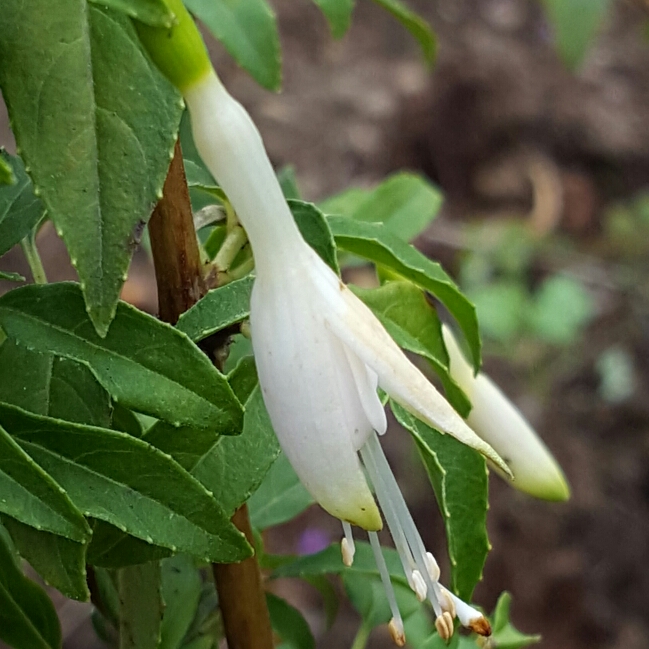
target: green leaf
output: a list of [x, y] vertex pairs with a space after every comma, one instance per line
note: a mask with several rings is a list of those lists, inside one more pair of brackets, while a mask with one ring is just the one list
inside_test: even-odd
[[114, 429], [127, 433], [135, 437], [142, 437], [144, 432], [141, 422], [132, 411], [118, 404], [113, 404], [112, 419], [110, 427]]
[[432, 65], [435, 59], [437, 47], [437, 43], [435, 35], [426, 21], [414, 12], [409, 9], [404, 3], [399, 0], [373, 0], [380, 6], [390, 13], [393, 17], [405, 27], [418, 42], [422, 51], [425, 60], [428, 65]]
[[193, 468], [192, 475], [208, 488], [226, 512], [230, 515], [254, 493], [280, 452], [279, 446], [261, 395], [261, 390], [257, 386], [246, 402], [243, 432], [238, 436], [223, 437]]
[[484, 458], [474, 450], [462, 444], [449, 435], [442, 434], [416, 419], [397, 404], [391, 401], [391, 408], [398, 422], [412, 434], [434, 489], [445, 523], [452, 578], [452, 589], [462, 599], [469, 602], [477, 582], [481, 579], [483, 567], [490, 548], [486, 528], [486, 516], [488, 508], [488, 474]]
[[34, 195], [32, 183], [26, 172], [22, 160], [17, 156], [11, 156], [0, 148], [0, 165], [8, 169], [14, 177], [14, 183], [6, 187], [0, 187], [0, 256], [4, 254], [11, 248], [29, 234], [33, 228], [43, 216], [45, 209], [40, 199]]
[[611, 6], [611, 0], [542, 0], [547, 15], [554, 29], [556, 46], [560, 56], [569, 69], [576, 69], [583, 59], [597, 32], [601, 27]]
[[349, 575], [344, 572], [342, 578], [346, 593], [351, 603], [361, 616], [364, 624], [369, 630], [381, 624], [388, 623], [391, 617], [391, 613], [381, 579], [371, 575], [361, 575], [355, 574]]
[[435, 310], [428, 301], [421, 290], [409, 282], [396, 281], [388, 283], [376, 289], [363, 289], [352, 286], [352, 291], [369, 306], [395, 341], [404, 349], [427, 359], [442, 381], [447, 398], [458, 412], [465, 417], [469, 414], [471, 407], [470, 401], [450, 375], [448, 355], [443, 340], [440, 321]]
[[332, 36], [337, 39], [343, 37], [347, 31], [351, 23], [352, 14], [355, 4], [354, 0], [314, 0], [324, 14], [331, 29]]
[[0, 149], [0, 185], [12, 185], [16, 183], [16, 178], [13, 170], [9, 162], [5, 159], [6, 153], [4, 149]]
[[[216, 182], [207, 168], [198, 151], [194, 141], [191, 126], [191, 121], [188, 110], [186, 108], [182, 113], [179, 130], [179, 137], [181, 144], [188, 182], [189, 185], [190, 177], [197, 180], [200, 183], [204, 182], [210, 185], [216, 186]], [[192, 164], [187, 168], [187, 161], [191, 161]]]
[[[184, 164], [187, 183], [190, 188], [198, 188], [215, 195], [220, 191], [220, 197], [225, 198], [225, 194], [222, 192], [205, 166], [192, 159], [184, 158]], [[199, 156], [198, 151], [195, 155]]]
[[221, 435], [216, 431], [205, 429], [198, 429], [186, 426], [176, 427], [164, 422], [157, 422], [143, 434], [143, 440], [174, 458], [184, 469], [190, 472], [205, 454], [209, 452], [215, 444], [221, 440]]
[[314, 204], [295, 200], [288, 200], [289, 206], [302, 235], [307, 242], [330, 267], [339, 275], [340, 271], [337, 259], [335, 242], [327, 220], [323, 214]]
[[49, 354], [32, 351], [8, 338], [0, 347], [0, 401], [18, 406], [36, 414], [46, 415], [78, 423], [108, 427], [111, 420], [111, 404], [107, 393], [99, 384], [87, 366]]
[[82, 0], [8, 0], [3, 3], [3, 28], [0, 32], [0, 83], [19, 149], [54, 224], [64, 240], [81, 281], [90, 316], [99, 333], [104, 336], [111, 322], [137, 239], [137, 227], [145, 223], [161, 193], [179, 123], [181, 103], [177, 92], [148, 59], [128, 17]]
[[480, 352], [481, 346], [475, 309], [453, 282], [437, 263], [431, 261], [414, 248], [393, 235], [385, 225], [381, 224], [361, 222], [347, 218], [332, 216], [328, 220], [337, 245], [342, 249], [370, 260], [380, 266], [385, 266], [404, 278], [409, 280], [423, 289], [429, 291], [440, 300], [457, 321], [469, 345], [474, 367], [477, 372], [480, 366]]
[[49, 389], [49, 408], [46, 414], [52, 417], [73, 422], [108, 428], [111, 424], [111, 405], [109, 395], [98, 382], [88, 367], [79, 363], [63, 358], [53, 357]]
[[319, 209], [327, 215], [339, 215], [351, 217], [361, 204], [371, 197], [373, 190], [359, 187], [350, 187], [340, 193], [325, 199], [318, 204]]
[[492, 637], [495, 646], [501, 649], [520, 649], [537, 643], [541, 641], [541, 635], [529, 635], [522, 633], [513, 627], [510, 621], [509, 615], [511, 602], [511, 595], [507, 592], [503, 592], [499, 598], [493, 613], [493, 633]]
[[85, 514], [110, 523], [146, 541], [213, 561], [237, 561], [249, 556], [250, 550], [242, 535], [231, 524], [221, 508], [210, 494], [172, 459], [143, 441], [121, 432], [76, 424], [30, 414], [12, 406], [0, 405], [0, 425], [4, 426], [43, 468], [66, 489], [71, 499]]
[[583, 327], [590, 321], [594, 314], [595, 308], [593, 299], [580, 282], [568, 277], [554, 276], [545, 280], [536, 295], [532, 309], [527, 314], [527, 319], [537, 335], [547, 342], [555, 344], [568, 344], [574, 341]]
[[353, 189], [328, 199], [320, 205], [320, 209], [327, 214], [337, 214], [361, 221], [384, 223], [393, 234], [405, 241], [410, 241], [423, 231], [433, 220], [441, 207], [443, 198], [441, 192], [423, 177], [415, 174], [401, 172], [390, 177], [372, 190], [363, 190]]
[[101, 568], [94, 568], [93, 572], [98, 598], [102, 605], [102, 611], [101, 616], [117, 630], [119, 623], [119, 595], [117, 590], [116, 581], [117, 575], [115, 571], [111, 571]]
[[216, 649], [216, 640], [211, 636], [201, 636], [192, 641], [187, 644], [183, 645], [183, 649]]
[[284, 642], [294, 649], [315, 649], [315, 640], [311, 631], [306, 621], [300, 612], [283, 599], [269, 592], [266, 592], [266, 600], [273, 630], [277, 633]]
[[81, 601], [89, 601], [90, 595], [87, 585], [86, 578], [85, 562], [87, 545], [67, 539], [61, 536], [37, 530], [12, 518], [4, 517], [3, 522], [10, 534], [18, 552], [36, 571], [45, 581], [49, 585], [54, 587], [67, 597]]
[[[368, 626], [373, 627], [382, 624], [388, 623], [391, 617], [391, 613], [384, 588], [380, 576], [376, 575], [356, 574], [345, 572], [343, 576], [343, 582], [347, 594], [351, 602]], [[393, 584], [398, 606], [404, 621], [415, 612], [421, 609], [421, 605], [413, 592], [409, 587], [399, 582]]]
[[280, 45], [275, 14], [266, 0], [187, 0], [186, 5], [208, 28], [216, 38], [220, 40], [236, 61], [251, 74], [260, 85], [271, 90], [279, 90], [282, 78]]
[[[190, 427], [184, 427], [176, 428], [163, 422], [157, 422], [146, 431], [144, 438], [149, 443], [172, 456], [182, 467], [191, 472], [211, 452], [220, 453], [216, 446], [223, 441], [218, 431], [197, 429]], [[257, 384], [257, 377], [253, 357], [247, 357], [242, 360], [228, 376], [228, 381], [239, 400], [244, 404]], [[245, 413], [244, 415], [244, 429], [245, 427]]]
[[26, 281], [24, 277], [18, 273], [12, 272], [6, 272], [0, 270], [0, 280], [10, 281], [15, 282], [22, 282]]
[[[258, 393], [256, 372], [252, 356], [243, 359], [228, 377], [239, 399], [247, 403], [242, 435], [235, 438], [222, 437], [211, 431], [203, 431], [186, 427], [176, 428], [158, 422], [145, 433], [144, 440], [169, 454], [185, 469], [191, 472], [205, 486], [212, 491], [222, 507], [230, 514], [247, 499], [261, 481], [277, 453], [277, 443], [261, 400], [258, 396], [251, 402], [251, 394]], [[165, 557], [169, 555], [163, 548], [145, 543], [103, 523], [97, 523], [88, 554], [90, 563], [107, 567], [117, 567]], [[228, 443], [236, 438], [237, 444]]]
[[175, 17], [164, 0], [88, 0], [92, 3], [108, 7], [116, 11], [123, 13], [144, 23], [152, 26], [169, 28], [173, 25]]
[[60, 649], [62, 640], [60, 625], [53, 605], [44, 590], [23, 575], [12, 549], [6, 531], [0, 528], [0, 639], [16, 649]]
[[499, 280], [491, 283], [470, 288], [467, 292], [467, 296], [474, 302], [477, 312], [481, 330], [485, 336], [504, 343], [511, 341], [520, 334], [524, 321], [525, 315], [530, 309], [530, 297], [521, 282], [509, 280]]
[[[355, 542], [356, 551], [352, 567], [347, 567], [342, 563], [340, 544], [335, 543], [319, 553], [298, 557], [293, 561], [282, 565], [273, 571], [272, 578], [289, 577], [306, 577], [316, 575], [351, 573], [379, 576], [372, 549], [369, 543], [360, 541]], [[386, 547], [382, 549], [391, 578], [396, 582], [408, 586], [397, 551]]]
[[83, 516], [57, 482], [32, 459], [12, 438], [0, 422], [0, 511], [30, 526], [64, 536], [73, 540], [82, 542], [90, 537], [90, 529]]
[[53, 358], [52, 354], [34, 352], [10, 339], [6, 339], [0, 346], [0, 401], [12, 404], [38, 414], [48, 414], [49, 408], [49, 389], [52, 371]]
[[305, 576], [303, 579], [318, 591], [322, 599], [325, 613], [326, 623], [326, 631], [331, 628], [335, 620], [340, 604], [338, 593], [331, 580], [322, 575]]
[[261, 530], [289, 521], [313, 504], [314, 500], [302, 484], [284, 454], [280, 453], [257, 490], [251, 497], [248, 503], [251, 522], [256, 529]]
[[168, 557], [173, 553], [170, 549], [150, 543], [125, 533], [120, 529], [103, 521], [95, 520], [93, 526], [93, 535], [87, 551], [87, 563], [91, 565], [109, 569], [120, 568], [155, 561]]
[[195, 617], [201, 594], [202, 587], [200, 575], [191, 558], [183, 555], [178, 555], [162, 561], [162, 594], [165, 608], [162, 620], [161, 637], [159, 649], [179, 649]]
[[301, 193], [298, 187], [295, 169], [292, 165], [286, 165], [277, 172], [277, 178], [280, 184], [283, 193], [286, 199], [294, 199], [301, 200]]
[[184, 333], [195, 343], [224, 328], [248, 318], [250, 310], [250, 297], [254, 280], [254, 276], [248, 276], [210, 291], [193, 306], [181, 315], [175, 327]]
[[[222, 189], [217, 185], [208, 169], [205, 166], [197, 151], [196, 150], [197, 161], [185, 158], [184, 163], [187, 182], [192, 200], [192, 205], [195, 211], [203, 207], [207, 204], [212, 204], [216, 201], [217, 204], [225, 204], [229, 201]], [[199, 203], [196, 202], [197, 191], [204, 194]], [[205, 197], [211, 199], [206, 202]], [[195, 146], [192, 141], [191, 146]]]
[[474, 641], [459, 634], [460, 633], [455, 633], [448, 642], [443, 639], [437, 634], [435, 634], [431, 637], [422, 645], [421, 649], [476, 649], [477, 645]]
[[97, 379], [113, 398], [124, 406], [159, 418], [175, 425], [188, 425], [235, 434], [241, 429], [242, 409], [224, 377], [212, 365], [207, 358], [184, 334], [125, 303], [119, 303], [115, 319], [107, 336], [103, 339], [96, 334], [86, 312], [78, 285], [69, 282], [47, 285], [31, 285], [14, 290], [0, 298], [0, 325], [9, 337], [34, 350], [53, 353], [88, 365]]
[[117, 574], [117, 588], [119, 596], [120, 606], [119, 623], [120, 649], [157, 649], [159, 645], [161, 622], [163, 611], [163, 604], [161, 592], [161, 571], [159, 562], [151, 562], [142, 565], [138, 565], [120, 569]]

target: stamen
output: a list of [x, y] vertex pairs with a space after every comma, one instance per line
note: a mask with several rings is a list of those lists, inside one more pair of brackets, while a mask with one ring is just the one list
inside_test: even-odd
[[428, 596], [435, 613], [438, 617], [443, 613], [439, 601], [439, 586], [429, 573], [429, 561], [426, 557], [426, 551], [418, 531], [399, 488], [376, 435], [372, 433], [360, 451], [363, 462], [373, 483], [380, 506], [385, 514], [391, 508], [397, 519], [396, 524], [396, 537], [391, 522], [387, 515], [385, 516], [396, 544], [396, 538], [401, 530], [406, 539], [416, 565], [427, 587]]
[[395, 644], [399, 647], [403, 647], [406, 642], [403, 624], [398, 624], [396, 620], [392, 618], [389, 623], [388, 628], [392, 639]]
[[[410, 587], [420, 598], [421, 591], [425, 600], [427, 588], [420, 573], [417, 580], [413, 574], [416, 568], [416, 564], [395, 510], [394, 504], [389, 497], [385, 497], [380, 502], [381, 509], [384, 515], [397, 550], [402, 566]], [[376, 464], [370, 457], [366, 457], [367, 451], [361, 450], [361, 455], [369, 472], [371, 481], [377, 493], [388, 494], [380, 475], [376, 471]]]
[[446, 591], [454, 604], [456, 609], [458, 619], [463, 626], [482, 636], [490, 636], [492, 631], [489, 621], [477, 610], [460, 599], [449, 591]]
[[350, 567], [352, 566], [355, 553], [355, 546], [351, 526], [348, 522], [342, 521], [343, 530], [345, 535], [341, 542], [341, 547], [342, 559], [345, 566]]
[[[399, 646], [405, 645], [405, 636], [402, 618], [396, 602], [396, 598], [389, 574], [385, 559], [382, 553], [378, 537], [376, 532], [368, 532], [368, 535], [375, 559], [386, 594], [387, 599], [393, 616], [390, 625], [390, 631], [394, 641]], [[400, 645], [401, 638], [403, 640]]]
[[448, 611], [453, 619], [455, 618], [457, 613], [454, 601], [450, 593], [444, 586], [440, 585], [440, 603], [444, 611]]
[[428, 573], [430, 577], [433, 582], [438, 582], [440, 575], [440, 569], [438, 564], [434, 556], [431, 552], [426, 552], [425, 556], [425, 560]]
[[425, 582], [420, 572], [416, 569], [412, 571], [412, 587], [417, 597], [418, 601], [422, 602], [426, 599], [427, 589]]
[[453, 619], [448, 611], [444, 611], [441, 615], [437, 617], [435, 622], [435, 626], [439, 635], [444, 641], [448, 641], [452, 637], [454, 630], [454, 626]]
[[371, 451], [364, 446], [361, 450], [361, 456], [367, 469], [380, 502], [380, 506], [395, 544], [396, 549], [409, 585], [419, 598], [423, 591], [424, 600], [427, 590], [426, 584], [418, 570], [418, 580], [413, 576], [416, 569], [416, 564], [396, 511], [395, 504], [389, 497], [389, 492], [372, 456]]

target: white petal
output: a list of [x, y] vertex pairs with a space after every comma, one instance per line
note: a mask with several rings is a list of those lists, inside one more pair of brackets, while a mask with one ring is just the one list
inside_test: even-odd
[[566, 500], [569, 496], [569, 487], [561, 469], [548, 449], [520, 412], [492, 381], [489, 377], [482, 373], [474, 376], [472, 369], [460, 350], [450, 330], [445, 326], [443, 330], [444, 338], [450, 357], [450, 370], [453, 377], [466, 393], [472, 404], [472, 409], [467, 421], [479, 436], [489, 443], [506, 461], [514, 476], [513, 487], [537, 497], [552, 500]]
[[[387, 419], [384, 408], [377, 394], [378, 380], [376, 373], [369, 368], [353, 353], [345, 346], [344, 347], [350, 368], [354, 377], [361, 403], [367, 417], [372, 427], [379, 435], [383, 435], [387, 429]], [[356, 449], [360, 450], [362, 443]]]
[[300, 479], [319, 504], [334, 516], [367, 529], [376, 530], [382, 527], [380, 515], [363, 473], [356, 450], [373, 430], [361, 404], [355, 380], [343, 346], [324, 326], [322, 311], [325, 307], [319, 298], [314, 282], [308, 281], [308, 268], [292, 267], [284, 274], [281, 285], [275, 279], [256, 278], [251, 301], [251, 326], [253, 346], [263, 397], [280, 444]]
[[327, 291], [329, 296], [325, 319], [332, 332], [363, 362], [379, 376], [379, 386], [407, 410], [430, 425], [451, 435], [463, 443], [479, 451], [507, 473], [509, 469], [491, 446], [477, 436], [446, 400], [426, 378], [408, 359], [367, 306], [354, 295], [313, 252], [313, 257], [319, 260], [318, 271], [323, 275], [330, 273], [333, 279], [326, 282]]

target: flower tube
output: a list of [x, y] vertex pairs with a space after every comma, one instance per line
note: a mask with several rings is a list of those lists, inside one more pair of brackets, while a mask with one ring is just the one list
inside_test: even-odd
[[[480, 439], [404, 354], [369, 309], [345, 285], [302, 238], [279, 185], [259, 133], [245, 109], [227, 93], [206, 57], [197, 55], [200, 36], [179, 0], [169, 2], [179, 21], [171, 31], [139, 26], [141, 38], [157, 64], [182, 91], [190, 114], [194, 139], [201, 157], [226, 194], [248, 236], [254, 256], [256, 276], [251, 298], [250, 321], [252, 341], [263, 398], [281, 447], [306, 488], [324, 509], [343, 522], [342, 552], [345, 564], [353, 562], [354, 546], [351, 524], [367, 530], [393, 615], [390, 630], [397, 645], [405, 644], [403, 625], [376, 534], [382, 527], [382, 510], [393, 537], [409, 584], [421, 600], [428, 598], [447, 637], [454, 630], [447, 596], [443, 595], [437, 563], [424, 546], [377, 438], [388, 428], [385, 412], [376, 390], [380, 387], [415, 416], [484, 454], [505, 473], [510, 470], [488, 443]], [[465, 616], [472, 626], [488, 636], [489, 624], [478, 612], [481, 624]], [[182, 75], [182, 48], [189, 48], [187, 75]]]

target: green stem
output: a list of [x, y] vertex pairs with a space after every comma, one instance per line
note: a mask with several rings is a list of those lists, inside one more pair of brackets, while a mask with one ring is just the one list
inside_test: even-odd
[[247, 237], [246, 233], [241, 226], [237, 225], [229, 231], [224, 241], [213, 262], [216, 268], [220, 272], [224, 272], [228, 270], [232, 262], [243, 246], [247, 241]]
[[47, 284], [48, 282], [46, 275], [36, 244], [36, 228], [20, 242], [31, 271], [35, 284]]
[[370, 625], [364, 620], [360, 626], [356, 635], [353, 642], [351, 649], [365, 649], [370, 634], [372, 629], [371, 625]]
[[254, 269], [254, 258], [250, 258], [239, 265], [235, 268], [230, 270], [228, 274], [231, 280], [235, 280], [240, 279], [244, 277]]

